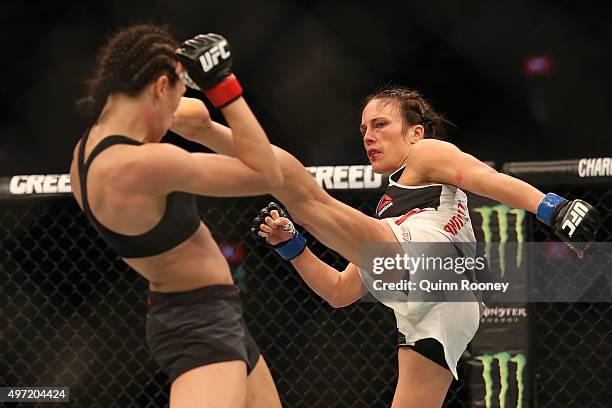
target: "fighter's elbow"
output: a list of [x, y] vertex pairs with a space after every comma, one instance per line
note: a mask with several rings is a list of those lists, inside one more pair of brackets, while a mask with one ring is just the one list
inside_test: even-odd
[[332, 307], [336, 309], [345, 307], [351, 305], [362, 296], [359, 294], [350, 293], [346, 291], [342, 292], [341, 291], [337, 291], [331, 295], [326, 298], [327, 303]]
[[328, 297], [327, 302], [332, 308], [337, 309], [342, 308], [348, 305], [346, 302], [343, 302], [338, 299], [334, 298], [329, 298]]

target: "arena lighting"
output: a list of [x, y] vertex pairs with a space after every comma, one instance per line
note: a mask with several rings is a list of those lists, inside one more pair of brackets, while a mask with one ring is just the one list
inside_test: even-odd
[[238, 265], [242, 263], [245, 255], [245, 250], [241, 243], [222, 243], [219, 247], [223, 255], [226, 259], [230, 265]]
[[545, 244], [545, 256], [550, 260], [559, 262], [563, 262], [568, 260], [576, 256], [574, 252], [565, 244], [561, 242], [550, 241]]
[[552, 56], [547, 54], [541, 54], [539, 55], [528, 55], [524, 57], [523, 62], [523, 74], [527, 77], [545, 76], [549, 76], [552, 72], [554, 67], [554, 61]]

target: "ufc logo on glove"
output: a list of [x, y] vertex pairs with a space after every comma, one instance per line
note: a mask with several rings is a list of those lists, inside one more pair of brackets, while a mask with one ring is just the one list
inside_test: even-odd
[[214, 46], [199, 57], [199, 60], [202, 66], [203, 72], [209, 72], [211, 69], [219, 64], [219, 56], [222, 59], [226, 59], [230, 57], [231, 53], [224, 48], [227, 46], [227, 42], [225, 40]]
[[579, 201], [573, 203], [572, 207], [570, 207], [569, 211], [571, 219], [566, 219], [562, 225], [562, 229], [569, 229], [568, 237], [571, 237], [575, 231], [576, 227], [581, 223], [588, 210], [588, 209], [584, 204]]
[[203, 90], [210, 102], [217, 108], [222, 108], [241, 97], [242, 89], [238, 81], [231, 71], [232, 54], [230, 46], [226, 39], [216, 33], [198, 35], [182, 43], [176, 53], [177, 57], [186, 70], [184, 77], [186, 85], [194, 89]]

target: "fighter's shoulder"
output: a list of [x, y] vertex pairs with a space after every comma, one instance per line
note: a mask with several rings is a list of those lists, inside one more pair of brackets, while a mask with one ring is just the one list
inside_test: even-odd
[[112, 171], [121, 185], [128, 188], [138, 190], [153, 190], [164, 189], [166, 180], [174, 174], [176, 169], [189, 153], [179, 147], [166, 143], [148, 143], [138, 146], [128, 146], [132, 149], [123, 149], [117, 152], [116, 159]]
[[456, 154], [462, 152], [453, 144], [445, 141], [433, 139], [422, 139], [413, 145], [408, 154], [407, 159], [408, 162], [417, 167], [428, 167], [433, 166], [437, 163], [453, 158]]
[[410, 154], [437, 154], [441, 152], [448, 151], [455, 151], [459, 150], [455, 145], [449, 142], [441, 140], [435, 139], [422, 139], [414, 144], [411, 150]]
[[78, 149], [80, 145], [81, 141], [79, 140], [75, 145], [73, 150], [72, 159], [70, 165], [71, 190], [73, 195], [77, 201], [81, 207], [80, 190], [80, 175], [78, 171]]
[[70, 169], [71, 177], [75, 178], [74, 177], [74, 175], [78, 175], [78, 153], [81, 142], [81, 140], [79, 140], [75, 145], [73, 149], [73, 151], [70, 165]]
[[147, 143], [136, 147], [132, 152], [124, 151], [124, 156], [122, 161], [125, 166], [135, 170], [140, 169], [150, 172], [157, 170], [167, 170], [173, 162], [179, 162], [190, 154], [180, 147], [167, 143]]

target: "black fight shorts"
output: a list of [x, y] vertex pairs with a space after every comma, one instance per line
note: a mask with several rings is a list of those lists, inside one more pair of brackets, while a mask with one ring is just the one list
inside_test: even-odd
[[437, 364], [450, 371], [444, 355], [444, 349], [441, 343], [437, 340], [433, 338], [426, 338], [418, 340], [412, 345], [407, 343], [404, 335], [398, 331], [398, 347], [407, 347], [413, 350]]
[[170, 293], [150, 292], [146, 331], [147, 344], [155, 360], [172, 381], [185, 372], [197, 367], [220, 362], [239, 360], [245, 361], [248, 374], [254, 368], [260, 356], [260, 352], [244, 321], [237, 287], [233, 285], [212, 285], [185, 292], [174, 292]]

